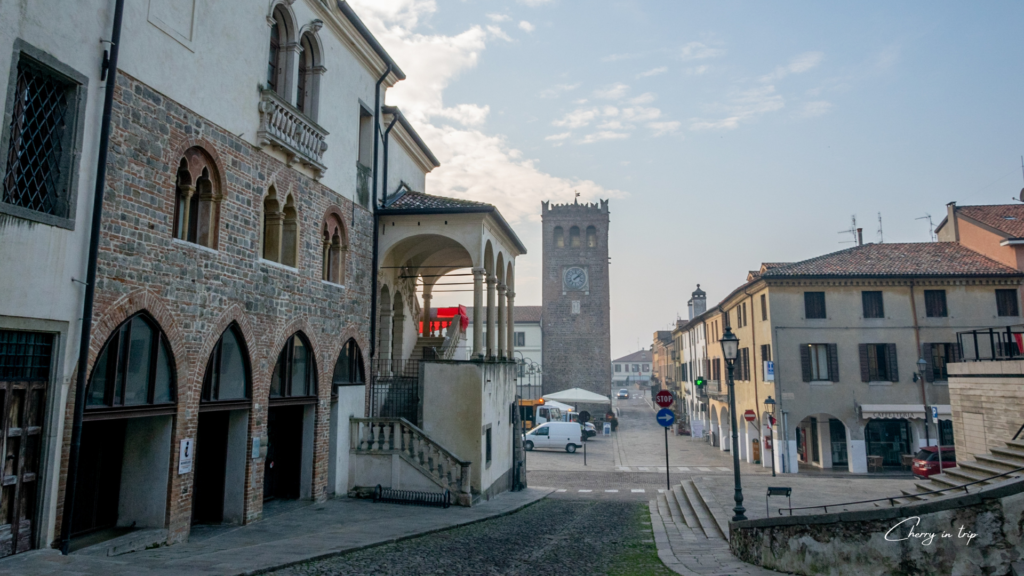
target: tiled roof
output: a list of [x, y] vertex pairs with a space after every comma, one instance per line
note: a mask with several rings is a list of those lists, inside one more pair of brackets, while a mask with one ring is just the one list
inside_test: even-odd
[[516, 305], [514, 308], [514, 322], [541, 322], [542, 306], [522, 306]]
[[627, 362], [651, 362], [653, 357], [651, 350], [641, 350], [612, 361], [618, 363]]
[[974, 276], [1020, 276], [1024, 274], [954, 242], [932, 242], [928, 243], [900, 243], [866, 244], [803, 261], [769, 269], [763, 272], [762, 278], [813, 277], [897, 277], [916, 276], [939, 277]]
[[1024, 204], [1012, 204], [1010, 205], [994, 205], [960, 206], [956, 207], [958, 216], [964, 216], [1005, 233], [1014, 239], [1024, 237]]
[[389, 210], [416, 209], [454, 209], [477, 208], [488, 208], [493, 209], [493, 204], [431, 195], [421, 192], [407, 191], [398, 196], [385, 207]]

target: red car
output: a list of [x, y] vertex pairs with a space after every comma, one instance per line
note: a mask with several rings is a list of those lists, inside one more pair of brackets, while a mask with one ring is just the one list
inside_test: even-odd
[[[927, 478], [932, 475], [939, 473], [939, 459], [938, 448], [934, 446], [930, 446], [920, 449], [913, 459], [912, 471], [915, 476], [922, 478]], [[942, 469], [957, 467], [956, 461], [955, 448], [951, 446], [944, 446], [942, 449]]]

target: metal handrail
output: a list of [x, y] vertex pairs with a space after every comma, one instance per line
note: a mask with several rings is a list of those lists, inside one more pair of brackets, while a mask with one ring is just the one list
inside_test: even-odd
[[793, 516], [793, 511], [810, 509], [823, 508], [826, 514], [828, 507], [838, 507], [884, 501], [889, 501], [891, 506], [895, 506], [895, 500], [904, 498], [925, 496], [955, 490], [964, 489], [965, 493], [969, 493], [967, 487], [994, 479], [1024, 471], [1024, 466], [1019, 468], [997, 475], [986, 478], [961, 485], [932, 491], [899, 496], [841, 503], [837, 504], [821, 505], [800, 507], [780, 508], [778, 511], [781, 517], [783, 510], [788, 511], [790, 516]]
[[1022, 424], [1022, 425], [1012, 439], [1012, 441], [1016, 441], [1024, 431], [1024, 424]]
[[440, 351], [440, 357], [445, 360], [451, 360], [454, 356], [462, 336], [461, 321], [461, 315], [455, 315], [448, 329]]

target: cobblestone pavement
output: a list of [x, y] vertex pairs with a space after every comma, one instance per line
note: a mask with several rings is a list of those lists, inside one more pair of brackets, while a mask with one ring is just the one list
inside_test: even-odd
[[328, 559], [294, 566], [272, 573], [283, 576], [435, 575], [527, 575], [532, 576], [559, 575], [637, 575], [668, 576], [672, 574], [658, 558], [646, 505], [636, 502], [564, 500], [548, 500], [540, 502], [514, 514], [477, 524]]

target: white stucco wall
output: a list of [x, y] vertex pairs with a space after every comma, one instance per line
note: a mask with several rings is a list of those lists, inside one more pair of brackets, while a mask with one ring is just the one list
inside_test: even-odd
[[426, 171], [414, 160], [410, 150], [406, 147], [398, 136], [397, 131], [401, 129], [397, 122], [389, 137], [388, 164], [388, 182], [385, 189], [389, 197], [394, 194], [403, 182], [409, 186], [413, 191], [422, 192], [427, 192], [425, 181]]

